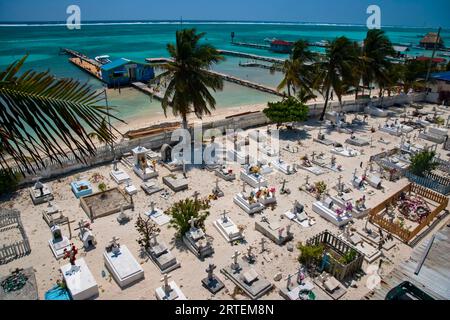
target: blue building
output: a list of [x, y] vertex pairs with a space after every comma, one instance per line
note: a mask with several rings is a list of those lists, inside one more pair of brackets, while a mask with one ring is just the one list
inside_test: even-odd
[[133, 82], [147, 82], [154, 78], [154, 68], [150, 65], [133, 61], [123, 58], [116, 60], [101, 66], [101, 76], [103, 81], [110, 87], [126, 86]]

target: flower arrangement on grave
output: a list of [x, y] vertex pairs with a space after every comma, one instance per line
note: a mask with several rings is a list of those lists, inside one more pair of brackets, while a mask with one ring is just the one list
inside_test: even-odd
[[187, 198], [187, 199], [179, 201], [173, 204], [169, 209], [164, 212], [171, 217], [170, 226], [176, 229], [176, 237], [179, 238], [183, 236], [190, 229], [190, 225], [189, 221], [193, 218], [198, 219], [196, 223], [196, 227], [200, 229], [205, 230], [205, 219], [209, 216], [210, 212], [208, 210], [210, 207], [210, 203], [208, 199], [191, 198]]
[[351, 202], [347, 202], [345, 207], [345, 211], [348, 213], [352, 212], [353, 208], [353, 204]]
[[252, 174], [255, 174], [256, 175], [260, 173], [260, 167], [258, 166], [253, 166], [249, 168], [249, 172]]
[[135, 226], [137, 231], [139, 235], [139, 237], [137, 240], [138, 244], [146, 250], [150, 248], [151, 246], [151, 239], [153, 234], [160, 232], [160, 230], [150, 217], [142, 218], [142, 217], [139, 213]]
[[315, 191], [319, 196], [325, 193], [327, 189], [327, 184], [323, 181], [319, 181], [315, 183]]
[[106, 195], [105, 193], [108, 188], [108, 186], [103, 182], [101, 182], [98, 186], [98, 188], [102, 194], [102, 197], [105, 197]]
[[93, 173], [90, 179], [88, 180], [92, 183], [98, 183], [103, 180], [104, 180], [104, 176], [99, 173], [95, 172], [97, 173]]
[[339, 208], [338, 207], [335, 211], [336, 214], [339, 218], [342, 214], [343, 216], [344, 210], [340, 208]]

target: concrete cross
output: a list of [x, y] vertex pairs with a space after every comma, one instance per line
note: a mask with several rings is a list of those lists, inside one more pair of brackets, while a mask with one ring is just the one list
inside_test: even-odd
[[261, 238], [261, 241], [259, 243], [261, 246], [261, 253], [266, 251], [265, 245], [266, 241], [266, 240], [265, 238]]
[[119, 245], [118, 241], [121, 239], [114, 236], [113, 237], [110, 241], [110, 244], [113, 246], [117, 246]]
[[250, 259], [252, 259], [253, 256], [252, 251], [254, 248], [253, 246], [249, 246], [247, 249], [247, 257]]
[[227, 214], [226, 210], [224, 210], [222, 214], [222, 220], [223, 222], [227, 222], [228, 221]]
[[286, 227], [286, 232], [288, 236], [290, 234], [290, 230], [292, 226], [292, 224], [288, 224]]
[[193, 195], [193, 196], [196, 202], [198, 200], [198, 196], [201, 194], [197, 191], [195, 191]]
[[150, 204], [150, 211], [151, 209], [150, 213], [153, 213], [155, 210], [155, 204], [157, 204], [153, 201], [151, 201]]
[[219, 190], [219, 180], [220, 179], [216, 178], [215, 185], [215, 190]]
[[356, 178], [357, 173], [357, 169], [355, 167], [353, 174], [353, 180], [357, 179]]
[[316, 155], [316, 153], [314, 150], [312, 153], [312, 160], [314, 160]]
[[286, 179], [283, 179], [281, 191], [284, 191], [285, 189]]
[[199, 219], [194, 217], [193, 217], [187, 222], [189, 222], [191, 226], [191, 230], [194, 229], [196, 229], [195, 224]]
[[238, 257], [242, 254], [236, 250], [232, 257], [233, 260], [232, 269], [237, 269], [239, 268], [238, 259]]
[[246, 187], [245, 189], [246, 184], [247, 183], [243, 182], [242, 187], [242, 193], [245, 193], [246, 191]]
[[171, 292], [172, 291], [171, 287], [170, 287], [168, 282], [171, 277], [171, 276], [166, 273], [165, 275], [164, 273], [164, 277], [159, 281], [164, 282], [164, 291], [166, 294]]
[[286, 287], [289, 291], [290, 289], [292, 284], [292, 280], [291, 280], [293, 276], [290, 274], [289, 274], [286, 279], [287, 281]]
[[208, 279], [211, 280], [213, 279], [213, 272], [217, 267], [213, 264], [210, 263], [207, 269], [206, 270], [206, 271], [208, 275]]
[[308, 174], [305, 179], [305, 184], [308, 185], [309, 185], [309, 180], [310, 178]]
[[158, 244], [157, 237], [160, 234], [156, 232], [155, 232], [151, 234], [150, 239], [151, 241], [152, 239], [153, 245], [157, 245]]
[[341, 174], [338, 178], [338, 187], [339, 191], [342, 191], [343, 187], [342, 189], [342, 180], [343, 176]]

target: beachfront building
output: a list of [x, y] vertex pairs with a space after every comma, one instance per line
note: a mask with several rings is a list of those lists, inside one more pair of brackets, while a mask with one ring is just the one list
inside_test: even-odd
[[436, 48], [439, 49], [444, 47], [444, 43], [443, 40], [437, 33], [429, 32], [428, 34], [424, 36], [420, 42], [420, 46], [426, 49], [434, 49], [436, 44]]
[[154, 78], [154, 68], [150, 65], [129, 60], [124, 58], [121, 58], [101, 66], [101, 76], [103, 81], [110, 87], [114, 87], [128, 85], [133, 82], [147, 82]]
[[431, 74], [430, 79], [432, 80], [431, 85], [432, 92], [438, 93], [439, 95], [438, 102], [442, 103], [443, 102], [448, 105], [450, 102], [450, 71], [446, 71], [448, 72], [440, 72]]
[[294, 43], [281, 40], [273, 40], [270, 44], [270, 50], [277, 53], [291, 53]]

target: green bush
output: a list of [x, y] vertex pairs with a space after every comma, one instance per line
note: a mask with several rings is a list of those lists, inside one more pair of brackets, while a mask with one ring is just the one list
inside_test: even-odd
[[428, 151], [426, 150], [421, 152], [414, 155], [411, 159], [410, 171], [414, 174], [418, 176], [423, 176], [427, 173], [435, 169], [438, 165], [437, 163], [433, 161], [433, 160], [435, 156], [435, 152], [433, 151]]
[[311, 265], [314, 262], [319, 262], [322, 257], [323, 254], [325, 249], [323, 245], [322, 244], [316, 245], [304, 245], [300, 243], [299, 243], [297, 247], [300, 251], [300, 255], [298, 259], [299, 262], [307, 266]]
[[183, 236], [190, 228], [189, 220], [193, 218], [197, 218], [196, 226], [201, 229], [205, 230], [205, 226], [204, 221], [209, 215], [209, 211], [206, 211], [210, 208], [209, 201], [205, 200], [197, 199], [192, 199], [188, 198], [175, 203], [164, 213], [171, 216], [170, 226], [175, 228], [177, 231], [176, 236], [179, 238]]
[[1, 195], [13, 192], [17, 189], [18, 184], [20, 180], [20, 174], [14, 174], [11, 170], [7, 169], [0, 169], [0, 195]]
[[280, 102], [268, 102], [268, 108], [264, 109], [263, 112], [271, 121], [277, 124], [277, 127], [281, 126], [281, 124], [288, 122], [299, 122], [304, 121], [308, 119], [309, 108], [304, 104], [294, 97], [290, 97]]

